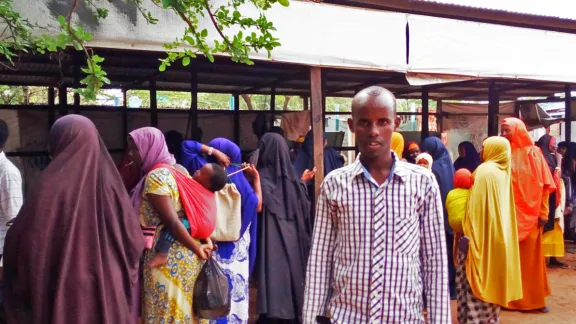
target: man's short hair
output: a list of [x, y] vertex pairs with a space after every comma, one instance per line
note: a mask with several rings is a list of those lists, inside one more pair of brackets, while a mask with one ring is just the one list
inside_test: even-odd
[[9, 135], [9, 129], [7, 124], [4, 120], [0, 120], [0, 149], [3, 149], [8, 139]]
[[213, 191], [214, 192], [218, 191], [224, 188], [224, 187], [228, 181], [228, 177], [227, 173], [224, 168], [219, 165], [214, 163], [210, 163], [211, 166], [213, 171], [210, 177], [210, 186], [209, 190]]

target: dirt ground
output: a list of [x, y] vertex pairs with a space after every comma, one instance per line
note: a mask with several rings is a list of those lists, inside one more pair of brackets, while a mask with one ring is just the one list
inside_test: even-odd
[[[576, 323], [576, 244], [566, 245], [567, 254], [560, 260], [569, 265], [571, 269], [548, 269], [548, 278], [551, 286], [552, 294], [547, 299], [547, 305], [550, 309], [550, 312], [546, 314], [530, 314], [518, 312], [504, 311], [501, 312], [501, 324], [565, 324]], [[251, 309], [250, 313], [251, 317], [249, 323], [255, 323], [257, 316], [255, 312], [256, 289], [250, 289]], [[452, 303], [453, 324], [458, 324], [456, 317], [456, 304], [454, 300]]]
[[[551, 288], [551, 295], [547, 299], [547, 305], [550, 309], [550, 312], [546, 314], [531, 314], [518, 312], [504, 311], [501, 312], [501, 324], [510, 324], [514, 323], [523, 324], [537, 324], [548, 323], [553, 324], [576, 323], [576, 252], [576, 245], [566, 245], [566, 252], [565, 257], [560, 260], [572, 267], [569, 269], [548, 269], [548, 277]], [[452, 312], [453, 314], [453, 323], [458, 323], [456, 319], [455, 303], [453, 302]]]

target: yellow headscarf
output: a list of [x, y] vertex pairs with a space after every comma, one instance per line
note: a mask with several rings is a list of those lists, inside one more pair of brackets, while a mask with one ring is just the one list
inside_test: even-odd
[[403, 136], [399, 133], [398, 132], [394, 132], [392, 136], [391, 145], [391, 149], [397, 154], [399, 158], [402, 158], [403, 154], [404, 146], [404, 140]]
[[507, 306], [509, 302], [523, 298], [520, 265], [520, 259], [514, 199], [510, 167], [511, 151], [510, 144], [504, 137], [490, 137], [483, 142], [483, 157], [485, 162], [478, 167], [474, 174], [474, 183], [471, 189], [467, 212], [462, 223], [464, 235], [470, 238], [470, 243], [466, 263], [466, 275], [475, 296], [483, 301], [503, 306]]

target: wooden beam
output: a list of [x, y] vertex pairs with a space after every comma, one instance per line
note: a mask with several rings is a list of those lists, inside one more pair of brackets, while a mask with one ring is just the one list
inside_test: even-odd
[[317, 169], [317, 172], [314, 180], [315, 182], [315, 191], [314, 196], [316, 202], [320, 190], [320, 186], [324, 178], [324, 140], [323, 135], [324, 131], [322, 99], [323, 95], [322, 82], [322, 69], [319, 67], [310, 67], [311, 104], [311, 113], [313, 141], [314, 165]]
[[489, 99], [488, 108], [488, 136], [498, 136], [498, 126], [499, 119], [498, 121], [499, 107], [499, 94], [496, 89], [496, 82], [492, 81], [489, 84], [489, 91], [488, 95]]
[[158, 127], [158, 123], [157, 96], [156, 83], [155, 79], [151, 79], [149, 83], [150, 83], [149, 93], [150, 95], [150, 111], [151, 113], [150, 118], [150, 122], [152, 127]]
[[127, 142], [126, 140], [128, 136], [129, 131], [128, 128], [128, 116], [127, 103], [128, 105], [127, 98], [127, 89], [123, 88], [122, 91], [122, 100], [123, 98], [122, 105], [123, 110], [122, 113], [122, 125], [123, 143], [123, 147], [125, 151], [127, 148]]
[[233, 136], [234, 142], [239, 144], [240, 142], [240, 95], [238, 94], [234, 94], [234, 114], [233, 125], [234, 129]]
[[429, 90], [427, 87], [423, 87], [422, 90], [422, 119], [421, 140], [422, 142], [427, 138], [429, 137], [429, 103]]
[[275, 80], [262, 83], [258, 85], [240, 91], [240, 94], [252, 94], [253, 91], [261, 90], [263, 88], [274, 88], [286, 82], [296, 78], [299, 76], [303, 76], [305, 73], [305, 71], [299, 71], [297, 72], [284, 77], [276, 78]]
[[571, 87], [568, 83], [565, 87], [565, 141], [572, 141], [571, 127], [572, 123], [572, 106]]
[[190, 81], [191, 103], [187, 128], [186, 137], [188, 137], [188, 129], [191, 129], [190, 134], [192, 136], [192, 132], [196, 132], [198, 128], [198, 82], [197, 67], [195, 64], [191, 64], [189, 69], [190, 73]]
[[274, 127], [275, 118], [276, 102], [276, 90], [275, 88], [271, 88], [270, 101], [270, 110], [271, 114], [270, 123], [269, 127], [271, 128]]
[[441, 134], [443, 131], [443, 123], [442, 104], [442, 100], [437, 100], [436, 117], [437, 115], [437, 128]]
[[49, 127], [51, 127], [54, 123], [56, 119], [55, 98], [55, 88], [53, 87], [49, 87], [48, 90], [48, 103], [50, 107], [49, 110]]
[[394, 76], [379, 79], [375, 79], [365, 82], [359, 84], [349, 85], [333, 89], [326, 89], [326, 93], [329, 94], [327, 95], [337, 93], [343, 91], [351, 90], [362, 89], [375, 85], [379, 84], [384, 83], [389, 80], [394, 78]]
[[303, 103], [303, 110], [309, 110], [309, 97], [305, 96], [302, 97]]
[[61, 85], [58, 90], [59, 105], [59, 109], [58, 109], [60, 117], [64, 116], [68, 114], [67, 91], [67, 90], [66, 86], [62, 85]]
[[520, 117], [521, 110], [521, 103], [519, 101], [515, 101], [514, 110], [514, 117], [519, 118], [520, 120], [521, 116]]

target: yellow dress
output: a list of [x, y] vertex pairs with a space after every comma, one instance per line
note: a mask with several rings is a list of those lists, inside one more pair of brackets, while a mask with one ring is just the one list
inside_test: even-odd
[[562, 179], [560, 182], [560, 188], [559, 188], [561, 195], [560, 203], [556, 210], [556, 217], [553, 230], [544, 233], [542, 239], [544, 255], [546, 257], [564, 257], [564, 235], [562, 226], [565, 201], [566, 201], [565, 186]]
[[[203, 263], [192, 251], [186, 248], [176, 240], [169, 251], [167, 264], [161, 267], [153, 268], [144, 266], [143, 273], [144, 280], [143, 295], [142, 320], [147, 324], [165, 323], [188, 324], [197, 322], [192, 312], [192, 295], [195, 282]], [[166, 196], [170, 196], [177, 212], [182, 209], [176, 181], [168, 169], [162, 168], [150, 172], [147, 176], [143, 192], [142, 203], [140, 207], [140, 223], [144, 226], [160, 226], [160, 219], [157, 213], [151, 206], [146, 196], [147, 193]], [[154, 247], [145, 254], [145, 265], [154, 255]], [[161, 227], [157, 227], [155, 245], [157, 241]]]
[[465, 265], [466, 275], [472, 291], [477, 298], [488, 303], [505, 306], [510, 302], [522, 298], [523, 294], [520, 266], [521, 266], [519, 249], [515, 208], [511, 176], [510, 157], [510, 145], [507, 140], [501, 137], [491, 137], [484, 141], [484, 163], [478, 167], [474, 174], [474, 184], [471, 189], [467, 210], [462, 222], [463, 233], [470, 239], [469, 248]]

